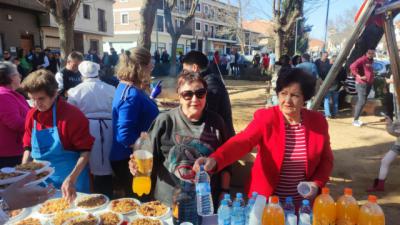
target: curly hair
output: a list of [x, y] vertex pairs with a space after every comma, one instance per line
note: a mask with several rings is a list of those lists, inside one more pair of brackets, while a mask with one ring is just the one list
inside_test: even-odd
[[44, 69], [40, 69], [35, 71], [31, 73], [26, 77], [22, 83], [22, 88], [25, 92], [30, 93], [34, 93], [38, 92], [43, 91], [45, 92], [47, 96], [52, 97], [57, 93], [58, 88], [58, 84], [53, 73], [49, 71]]

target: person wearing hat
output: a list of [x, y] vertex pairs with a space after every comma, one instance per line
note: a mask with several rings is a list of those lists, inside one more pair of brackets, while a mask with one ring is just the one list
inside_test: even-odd
[[90, 133], [95, 139], [95, 141], [91, 151], [89, 163], [90, 167], [90, 171], [93, 176], [94, 191], [97, 193], [103, 193], [112, 199], [112, 170], [109, 159], [111, 149], [113, 133], [112, 124], [112, 103], [115, 91], [114, 87], [101, 81], [98, 75], [100, 68], [99, 64], [88, 61], [84, 61], [77, 67], [82, 77], [82, 83], [73, 88], [68, 91], [68, 102], [77, 107], [82, 111], [89, 120]]

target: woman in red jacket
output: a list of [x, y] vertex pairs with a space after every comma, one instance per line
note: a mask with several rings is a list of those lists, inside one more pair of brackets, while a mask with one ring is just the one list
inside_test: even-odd
[[[303, 198], [313, 199], [318, 192], [319, 188], [323, 187], [329, 179], [333, 165], [333, 155], [330, 145], [327, 122], [322, 114], [305, 109], [303, 104], [311, 98], [315, 90], [315, 79], [300, 69], [287, 69], [280, 72], [277, 82], [276, 91], [280, 105], [266, 109], [260, 109], [256, 111], [252, 120], [245, 130], [230, 139], [207, 158], [201, 158], [196, 161], [195, 168], [198, 170], [200, 164], [204, 164], [205, 170], [209, 171], [220, 170], [238, 160], [253, 149], [256, 146], [258, 151], [251, 173], [249, 183], [245, 186], [249, 194], [255, 191], [267, 197], [277, 195], [283, 198], [292, 196], [298, 205]], [[297, 185], [301, 182], [308, 182], [312, 186], [311, 193], [305, 196], [300, 196], [297, 191]]]

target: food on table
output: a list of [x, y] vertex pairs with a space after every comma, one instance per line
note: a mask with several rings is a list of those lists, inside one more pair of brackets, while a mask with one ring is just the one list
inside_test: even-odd
[[71, 207], [70, 203], [65, 199], [63, 198], [57, 198], [59, 199], [54, 199], [48, 200], [42, 204], [41, 208], [39, 209], [39, 213], [44, 214], [51, 214], [63, 211]]
[[92, 214], [88, 214], [88, 215], [80, 217], [77, 217], [70, 220], [66, 223], [63, 225], [97, 225], [98, 223], [98, 219], [94, 216]]
[[148, 218], [138, 218], [140, 219], [136, 219], [129, 224], [130, 225], [162, 225], [162, 222], [160, 220], [156, 220]]
[[23, 220], [16, 223], [15, 225], [42, 225], [42, 224], [39, 219], [30, 217], [28, 218], [27, 218]]
[[0, 180], [3, 180], [16, 177], [23, 175], [24, 175], [24, 173], [16, 172], [6, 173], [0, 172]]
[[23, 209], [17, 209], [15, 210], [11, 210], [7, 212], [8, 216], [11, 218], [15, 217], [21, 214], [21, 213]]
[[77, 202], [77, 206], [82, 208], [89, 209], [98, 207], [104, 205], [107, 201], [106, 197], [103, 195], [90, 195], [82, 198]]
[[49, 171], [46, 171], [42, 172], [36, 175], [35, 181], [36, 180], [40, 180], [42, 178], [47, 176], [50, 172]]
[[106, 213], [99, 214], [100, 220], [102, 225], [116, 225], [120, 223], [121, 221], [119, 216], [118, 215], [118, 214], [111, 212], [104, 212]]
[[56, 225], [63, 225], [64, 223], [65, 222], [75, 217], [84, 215], [84, 213], [79, 211], [63, 211], [65, 212], [60, 212], [55, 215], [53, 219], [53, 224]]
[[132, 199], [119, 199], [111, 201], [111, 210], [115, 212], [122, 213], [122, 214], [129, 213], [135, 210], [139, 207], [139, 204]]
[[24, 171], [33, 171], [43, 168], [45, 165], [43, 163], [35, 162], [29, 162], [24, 164], [18, 165], [14, 168], [17, 170]]
[[138, 211], [141, 215], [146, 216], [157, 217], [162, 216], [166, 214], [168, 210], [168, 207], [160, 202], [161, 201], [154, 201], [146, 203], [145, 203], [140, 206], [138, 210]]

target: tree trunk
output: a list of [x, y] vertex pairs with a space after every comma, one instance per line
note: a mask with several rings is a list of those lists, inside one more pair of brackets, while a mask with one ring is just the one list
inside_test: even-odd
[[137, 44], [142, 47], [147, 48], [150, 52], [151, 44], [151, 37], [156, 14], [157, 10], [157, 5], [155, 0], [145, 0], [144, 2], [144, 6], [141, 10], [140, 13], [141, 23], [140, 32]]
[[279, 30], [276, 34], [275, 47], [275, 56], [278, 61], [279, 59], [282, 54], [282, 45], [284, 37], [282, 36], [284, 36], [282, 32], [280, 31]]
[[170, 75], [176, 75], [176, 56], [177, 44], [180, 37], [181, 36], [176, 35], [175, 36], [171, 36], [172, 43], [171, 47], [171, 51], [170, 68]]
[[74, 22], [70, 21], [64, 21], [58, 24], [59, 37], [60, 41], [61, 61], [62, 66], [64, 66], [68, 55], [69, 55], [74, 47]]

